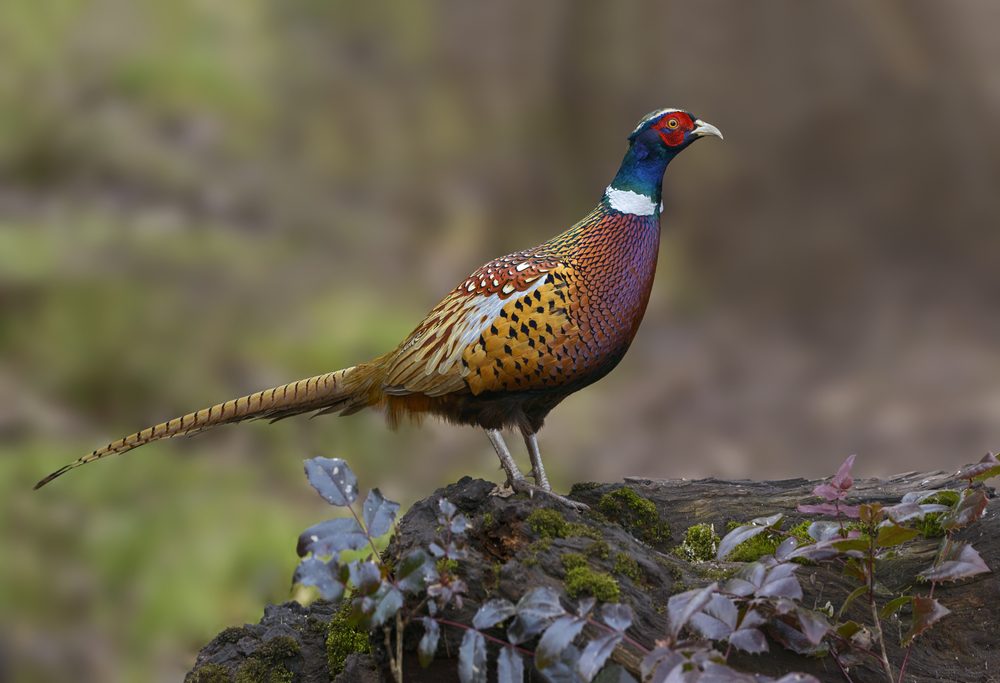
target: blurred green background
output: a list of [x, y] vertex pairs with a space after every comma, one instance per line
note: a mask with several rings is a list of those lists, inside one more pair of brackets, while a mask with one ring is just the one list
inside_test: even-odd
[[661, 268], [647, 318], [629, 356], [611, 377], [566, 401], [550, 418], [541, 443], [556, 485], [626, 476], [819, 477], [855, 451], [860, 475], [960, 466], [1000, 443], [1000, 229], [1000, 41], [1000, 6], [990, 0], [920, 1], [504, 2], [327, 2], [319, 0], [6, 0], [0, 11], [0, 681], [177, 681], [200, 646], [226, 625], [258, 620], [263, 603], [288, 599], [297, 533], [330, 512], [301, 476], [301, 459], [316, 454], [346, 457], [362, 480], [406, 504], [465, 474], [499, 478], [491, 447], [476, 431], [434, 424], [388, 432], [377, 414], [245, 425], [158, 445], [78, 471], [37, 494], [30, 486], [48, 471], [124, 433], [236, 395], [356, 363], [393, 347], [434, 303], [482, 261], [545, 240], [590, 210], [618, 166], [628, 132], [643, 113], [662, 106], [685, 107], [724, 130], [726, 142], [700, 142], [667, 171]]

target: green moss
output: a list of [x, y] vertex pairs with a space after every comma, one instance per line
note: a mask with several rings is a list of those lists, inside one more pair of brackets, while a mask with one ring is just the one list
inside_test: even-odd
[[352, 625], [349, 620], [350, 606], [346, 601], [331, 620], [327, 628], [326, 650], [329, 673], [332, 679], [343, 670], [344, 664], [348, 655], [354, 653], [367, 653], [371, 651], [368, 633]]
[[787, 532], [789, 534], [797, 539], [799, 546], [811, 544], [815, 542], [813, 538], [808, 533], [808, 529], [812, 522], [809, 520], [805, 520], [790, 528]]
[[442, 557], [436, 562], [436, 568], [439, 574], [446, 575], [454, 575], [457, 571], [459, 564], [458, 560]]
[[535, 509], [525, 520], [534, 533], [544, 539], [563, 538], [579, 536], [600, 540], [600, 533], [594, 528], [584, 524], [568, 522], [559, 511], [543, 508]]
[[597, 482], [583, 482], [579, 483], [573, 484], [568, 495], [571, 497], [575, 494], [589, 491], [599, 487], [601, 484]]
[[502, 564], [499, 562], [495, 562], [490, 566], [489, 575], [483, 584], [488, 595], [499, 588], [500, 578], [502, 570]]
[[765, 531], [745, 541], [736, 547], [726, 558], [727, 561], [734, 562], [753, 562], [766, 555], [773, 554], [783, 539], [779, 534], [769, 531]]
[[585, 556], [579, 553], [569, 552], [561, 555], [561, 561], [565, 570], [567, 571], [581, 567], [586, 567], [588, 562]]
[[577, 566], [567, 571], [565, 579], [566, 592], [570, 597], [575, 598], [583, 594], [589, 594], [603, 602], [617, 602], [620, 595], [619, 583], [609, 574], [596, 571], [586, 566]]
[[221, 665], [212, 663], [208, 663], [193, 671], [188, 683], [232, 683], [232, 679], [226, 669]]
[[301, 650], [298, 642], [290, 636], [278, 636], [263, 643], [254, 654], [254, 657], [272, 662], [278, 661], [295, 657], [299, 655]]
[[245, 636], [245, 630], [241, 627], [227, 627], [218, 635], [216, 639], [222, 642], [235, 644], [236, 643]]
[[[922, 535], [926, 538], [939, 538], [945, 536], [945, 531], [940, 521], [945, 512], [935, 512], [926, 514], [923, 518], [915, 521], [914, 527]], [[953, 506], [960, 500], [960, 496], [959, 492], [951, 490], [943, 490], [921, 501], [924, 504], [938, 504], [942, 505]]]
[[522, 564], [529, 567], [537, 565], [538, 560], [538, 553], [548, 551], [551, 547], [552, 542], [550, 538], [540, 538], [527, 546], [524, 558]]
[[695, 570], [698, 575], [710, 581], [723, 581], [732, 577], [738, 572], [740, 568], [732, 565], [724, 567], [713, 564], [704, 563], [697, 565]]
[[605, 560], [610, 557], [610, 548], [607, 542], [601, 539], [595, 540], [585, 549], [585, 553], [589, 556], [598, 559]]
[[240, 667], [236, 675], [235, 683], [293, 683], [293, 674], [282, 665], [254, 658], [245, 661]]
[[481, 528], [485, 530], [490, 530], [496, 526], [496, 521], [495, 517], [492, 512], [487, 512], [483, 514], [481, 522]]
[[615, 555], [614, 572], [630, 579], [634, 582], [641, 582], [644, 575], [637, 561], [627, 553], [620, 552]]
[[703, 562], [714, 560], [720, 539], [714, 528], [714, 525], [702, 523], [691, 526], [686, 530], [682, 543], [673, 549], [674, 555], [691, 562]]
[[661, 545], [670, 540], [670, 528], [668, 523], [661, 519], [656, 507], [651, 501], [641, 496], [629, 487], [624, 487], [601, 496], [597, 507], [605, 516], [627, 529], [637, 538], [653, 546]]
[[526, 522], [534, 533], [539, 536], [546, 539], [559, 538], [564, 538], [567, 534], [567, 528], [569, 525], [561, 513], [557, 511], [549, 509], [540, 508], [535, 510], [526, 518]]

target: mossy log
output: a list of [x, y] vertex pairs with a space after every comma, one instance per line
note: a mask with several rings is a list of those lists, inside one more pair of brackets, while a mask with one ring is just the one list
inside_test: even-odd
[[[649, 647], [667, 631], [665, 605], [672, 594], [724, 578], [739, 569], [740, 563], [691, 560], [692, 549], [677, 550], [684, 540], [712, 538], [701, 527], [696, 534], [686, 534], [690, 527], [707, 523], [724, 536], [728, 524], [780, 512], [788, 516], [787, 530], [805, 518], [795, 510], [818, 482], [801, 479], [768, 482], [704, 480], [652, 480], [631, 478], [620, 484], [585, 484], [574, 486], [570, 497], [587, 503], [592, 509], [581, 513], [542, 498], [496, 496], [493, 483], [465, 478], [414, 505], [400, 522], [399, 533], [385, 553], [387, 558], [398, 557], [413, 547], [429, 545], [438, 536], [437, 499], [445, 496], [472, 520], [468, 541], [469, 558], [457, 570], [470, 589], [463, 610], [449, 609], [448, 619], [470, 624], [478, 604], [494, 596], [516, 601], [530, 587], [551, 585], [571, 600], [591, 593], [629, 603], [636, 615], [629, 635]], [[906, 680], [913, 683], [937, 681], [1000, 681], [1000, 582], [992, 572], [959, 583], [939, 585], [934, 595], [953, 612], [917, 641], [908, 661]], [[263, 680], [323, 681], [390, 680], [385, 669], [384, 637], [381, 632], [371, 635], [372, 654], [349, 657], [339, 678], [315, 663], [327, 661], [326, 638], [299, 638], [299, 652], [279, 662], [291, 678]], [[825, 681], [844, 681], [844, 675], [831, 658], [808, 658], [794, 654], [772, 641], [769, 653], [756, 656], [734, 655], [729, 662], [739, 669], [773, 676], [800, 670]], [[930, 564], [939, 541], [919, 538], [879, 567], [881, 602], [906, 591], [927, 591], [913, 582], [919, 571]], [[204, 648], [188, 681], [233, 680], [249, 658], [264, 661], [244, 638], [233, 643], [230, 628]], [[423, 628], [413, 624], [404, 636], [404, 669], [407, 681], [457, 681], [457, 655], [463, 631], [445, 627], [436, 659], [429, 669], [419, 667], [415, 650]], [[965, 485], [943, 473], [909, 473], [882, 480], [858, 480], [851, 501], [896, 503], [907, 492]], [[854, 587], [834, 566], [803, 566], [799, 571], [807, 607], [839, 606]], [[1000, 568], [1000, 503], [992, 495], [984, 518], [956, 537], [973, 543], [990, 568]], [[268, 610], [293, 610], [307, 635], [309, 622], [329, 622], [335, 611], [322, 602], [305, 609], [291, 604]], [[848, 672], [855, 683], [886, 680], [875, 659], [869, 666], [864, 658]], [[904, 657], [898, 639], [906, 627], [890, 618], [886, 641], [890, 659], [897, 667]], [[637, 675], [637, 658], [621, 648], [612, 656], [617, 665]], [[864, 624], [870, 620], [867, 603], [858, 599], [845, 616]], [[197, 678], [204, 667], [232, 678]], [[294, 630], [285, 614], [283, 636]], [[246, 628], [268, 630], [268, 615], [260, 625]], [[529, 680], [542, 680], [535, 671]]]

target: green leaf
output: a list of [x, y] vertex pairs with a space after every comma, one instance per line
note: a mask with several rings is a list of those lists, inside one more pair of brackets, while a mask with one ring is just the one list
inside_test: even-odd
[[912, 602], [914, 598], [911, 596], [899, 596], [886, 604], [880, 612], [880, 616], [882, 619], [886, 619], [892, 616], [904, 606]]
[[889, 547], [899, 545], [908, 541], [915, 537], [920, 533], [915, 529], [907, 528], [894, 523], [879, 526], [875, 544], [879, 547]]
[[857, 633], [863, 629], [862, 625], [857, 622], [852, 620], [837, 625], [835, 632], [842, 637], [849, 640], [851, 638]]
[[867, 592], [867, 586], [863, 585], [857, 588], [848, 595], [838, 612], [838, 618], [843, 614], [851, 603], [859, 597]]
[[869, 541], [867, 538], [852, 538], [839, 541], [835, 541], [830, 544], [839, 551], [844, 552], [855, 550], [863, 552], [869, 550]]

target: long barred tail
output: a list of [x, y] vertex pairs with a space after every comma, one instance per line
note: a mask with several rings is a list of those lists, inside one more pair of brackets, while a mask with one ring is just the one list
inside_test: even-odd
[[82, 457], [47, 476], [35, 485], [36, 490], [73, 469], [108, 456], [126, 452], [153, 441], [191, 434], [220, 425], [238, 422], [249, 419], [268, 418], [275, 420], [294, 415], [317, 410], [324, 412], [354, 412], [369, 404], [366, 378], [368, 366], [355, 366], [265, 390], [225, 402], [158, 424], [115, 441]]

